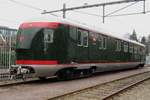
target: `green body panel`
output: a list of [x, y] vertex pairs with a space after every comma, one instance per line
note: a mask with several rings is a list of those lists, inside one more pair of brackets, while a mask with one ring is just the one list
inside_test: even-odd
[[[129, 49], [128, 47], [128, 52], [125, 53], [124, 51], [123, 42], [121, 42], [121, 51], [116, 51], [116, 39], [108, 36], [103, 35], [101, 35], [106, 37], [106, 49], [101, 49], [99, 48], [100, 42], [98, 41], [98, 37], [94, 37], [97, 38], [96, 41], [93, 42], [93, 38], [92, 36], [93, 34], [97, 35], [101, 33], [94, 33], [88, 30], [85, 31], [88, 31], [88, 47], [80, 46], [78, 45], [77, 36], [77, 31], [74, 31], [74, 33], [71, 33], [69, 28], [73, 26], [60, 24], [58, 28], [54, 29], [54, 32], [53, 43], [50, 43], [46, 44], [47, 47], [45, 51], [44, 47], [44, 38], [43, 40], [44, 35], [42, 32], [42, 30], [37, 32], [36, 34], [30, 42], [32, 42], [31, 43], [30, 47], [26, 48], [22, 46], [17, 46], [17, 59], [19, 60], [23, 59], [24, 60], [58, 60], [59, 63], [69, 63], [76, 62], [74, 63], [87, 62], [111, 62], [117, 62], [144, 61], [145, 59], [145, 55], [138, 52], [138, 54], [130, 53], [129, 54]], [[77, 30], [82, 28], [80, 28], [76, 27]], [[139, 46], [138, 47], [145, 49], [143, 47]], [[81, 29], [84, 30], [86, 29]]]
[[[140, 53], [139, 51], [136, 55], [134, 52], [132, 53], [129, 52], [129, 47], [128, 48], [128, 52], [124, 52], [124, 44], [123, 46], [124, 41], [121, 42], [121, 51], [116, 51], [116, 39], [108, 36], [104, 36], [107, 38], [107, 45], [106, 49], [99, 49], [99, 41], [97, 41], [93, 43], [94, 42], [90, 39], [93, 37], [89, 37], [94, 33], [92, 33], [89, 31], [88, 43], [88, 47], [78, 46], [77, 44], [77, 40], [73, 39], [70, 36], [69, 38], [68, 45], [69, 43], [68, 48], [68, 59], [71, 61], [78, 62], [76, 63], [83, 62], [138, 62], [143, 61], [144, 63], [145, 59], [145, 55], [144, 53], [140, 55]], [[138, 46], [139, 48], [143, 48], [144, 50], [144, 47]], [[68, 33], [71, 34], [75, 34], [73, 33]], [[77, 36], [76, 34], [76, 36], [74, 35], [76, 38]], [[129, 43], [127, 44], [129, 45]]]

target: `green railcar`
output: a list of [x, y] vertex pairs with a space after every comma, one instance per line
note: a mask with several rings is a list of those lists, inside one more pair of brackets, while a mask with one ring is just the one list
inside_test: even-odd
[[18, 30], [16, 51], [17, 57], [16, 63], [18, 67], [15, 68], [20, 68], [25, 70], [29, 73], [32, 72], [37, 77], [46, 77], [56, 75], [60, 78], [76, 74], [90, 73], [107, 71], [124, 69], [131, 68], [139, 67], [143, 67], [145, 62], [145, 46], [137, 42], [115, 36], [112, 33], [101, 31], [101, 29], [96, 29], [82, 25], [77, 24], [64, 21], [39, 21], [35, 22], [31, 22], [23, 23]]

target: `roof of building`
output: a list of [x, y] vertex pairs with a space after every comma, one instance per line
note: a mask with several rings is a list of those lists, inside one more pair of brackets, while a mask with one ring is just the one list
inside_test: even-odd
[[6, 27], [8, 26], [0, 26], [0, 29], [10, 30], [15, 31], [17, 31], [17, 29]]

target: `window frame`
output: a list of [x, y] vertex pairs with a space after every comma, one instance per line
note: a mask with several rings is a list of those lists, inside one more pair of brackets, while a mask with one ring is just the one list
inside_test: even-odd
[[[89, 39], [89, 35], [88, 31], [84, 30], [83, 33], [82, 42], [83, 40], [83, 45], [84, 47], [88, 47], [89, 42], [88, 44]], [[84, 43], [85, 41], [84, 39], [86, 38], [86, 44]]]
[[[79, 29], [77, 31], [77, 45], [79, 46], [83, 46], [82, 41], [82, 31], [83, 30]], [[79, 31], [80, 33], [80, 38], [79, 35]], [[80, 42], [79, 43], [79, 41], [80, 41]]]
[[98, 44], [99, 49], [103, 49], [103, 36], [99, 34], [98, 36], [99, 46]]
[[[47, 28], [43, 30], [44, 36], [44, 43], [53, 43], [54, 41], [54, 30], [50, 29], [47, 29]], [[49, 32], [46, 33], [45, 30], [51, 30], [51, 33]], [[48, 38], [50, 35], [50, 41]], [[48, 37], [48, 35], [49, 35], [49, 36]]]
[[134, 48], [133, 44], [130, 44], [129, 47], [129, 53], [134, 53]]
[[78, 39], [77, 38], [77, 28], [72, 26], [70, 26], [69, 29], [69, 37], [74, 40]]
[[105, 36], [103, 36], [103, 49], [107, 49], [107, 37]]
[[134, 46], [134, 54], [138, 54], [138, 50], [137, 46]]
[[121, 44], [122, 42], [120, 40], [116, 40], [116, 51], [121, 51]]
[[[98, 37], [99, 44], [98, 42], [99, 45], [98, 46], [99, 49], [107, 49], [107, 37], [103, 35], [99, 34]], [[101, 42], [100, 43], [100, 41], [101, 41]]]
[[[88, 47], [89, 43], [88, 44], [89, 40], [89, 32], [86, 30], [78, 29], [77, 32], [77, 45], [79, 46]], [[84, 38], [85, 39], [86, 36], [86, 43], [83, 42], [85, 42]], [[79, 37], [79, 31], [80, 33], [80, 39], [79, 38], [78, 35]], [[79, 43], [79, 39], [80, 41], [80, 45]]]

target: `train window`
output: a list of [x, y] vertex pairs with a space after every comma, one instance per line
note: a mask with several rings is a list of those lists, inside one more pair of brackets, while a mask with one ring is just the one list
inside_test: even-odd
[[117, 40], [116, 41], [116, 51], [121, 51], [121, 41]]
[[103, 38], [100, 34], [98, 38], [99, 44], [99, 49], [103, 49]]
[[126, 42], [124, 42], [124, 52], [128, 52], [128, 43]]
[[130, 45], [129, 48], [129, 52], [132, 53], [133, 53], [133, 45]]
[[44, 29], [44, 42], [47, 43], [53, 43], [53, 30], [51, 29]]
[[71, 39], [76, 40], [76, 34], [77, 30], [76, 27], [72, 27], [71, 25], [69, 32], [70, 36]]
[[88, 47], [88, 31], [84, 31], [83, 34], [82, 39], [83, 37], [83, 45], [84, 47]]
[[78, 30], [77, 38], [78, 46], [82, 46], [82, 35], [81, 37], [82, 33], [81, 35], [81, 30]]
[[107, 38], [105, 37], [103, 37], [103, 49], [106, 49], [107, 47]]

